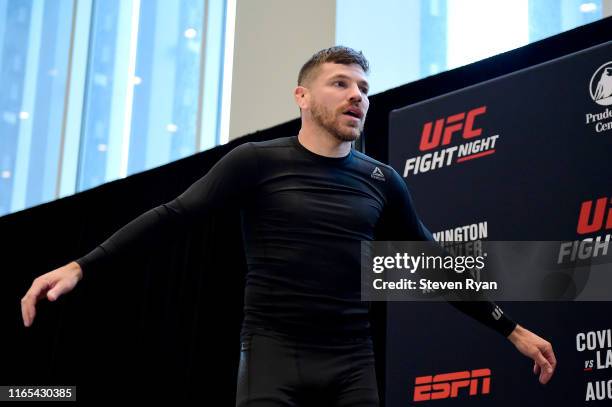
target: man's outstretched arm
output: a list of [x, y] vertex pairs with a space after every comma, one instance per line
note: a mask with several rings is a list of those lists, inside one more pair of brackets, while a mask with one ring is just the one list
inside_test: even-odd
[[24, 326], [30, 327], [35, 319], [37, 302], [43, 299], [54, 301], [61, 296], [73, 290], [79, 281], [92, 269], [103, 269], [112, 259], [137, 247], [146, 246], [160, 236], [179, 232], [185, 226], [189, 224], [189, 220], [206, 215], [219, 208], [239, 204], [240, 198], [249, 192], [253, 185], [257, 171], [257, 165], [255, 147], [248, 143], [237, 147], [220, 160], [206, 175], [198, 180], [174, 200], [147, 211], [124, 226], [86, 255], [76, 260], [36, 278], [21, 301], [21, 310]]
[[[481, 293], [481, 296], [474, 301], [448, 301], [452, 306], [501, 334], [507, 338], [513, 343], [517, 350], [534, 361], [533, 373], [539, 375], [540, 383], [545, 384], [550, 380], [554, 373], [557, 363], [552, 346], [549, 342], [513, 321], [500, 307]], [[385, 213], [384, 239], [400, 241], [435, 241], [432, 234], [422, 223], [417, 216], [413, 201], [405, 183], [399, 174], [392, 169], [388, 208]]]
[[[449, 301], [449, 303], [459, 310], [498, 332], [508, 338], [520, 353], [530, 358], [534, 361], [533, 374], [539, 374], [539, 379], [540, 383], [545, 384], [552, 378], [557, 363], [552, 346], [550, 343], [527, 329], [521, 326], [504, 313], [499, 305], [488, 299], [482, 292], [477, 301]], [[429, 230], [421, 223], [423, 240], [436, 242]]]

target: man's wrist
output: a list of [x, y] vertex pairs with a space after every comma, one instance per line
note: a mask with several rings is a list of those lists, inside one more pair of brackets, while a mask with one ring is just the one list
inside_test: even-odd
[[70, 264], [69, 262], [70, 270], [74, 272], [77, 277], [79, 281], [83, 278], [83, 272], [81, 267], [76, 261], [72, 261]]
[[516, 342], [520, 337], [524, 331], [525, 329], [517, 323], [514, 329], [507, 337], [512, 343], [516, 344]]

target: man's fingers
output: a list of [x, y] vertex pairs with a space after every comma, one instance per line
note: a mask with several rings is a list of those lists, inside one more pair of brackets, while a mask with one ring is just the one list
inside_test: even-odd
[[25, 327], [29, 327], [31, 324], [31, 322], [28, 311], [26, 307], [23, 303], [23, 299], [22, 301], [21, 310], [23, 322]]
[[72, 289], [77, 282], [82, 278], [82, 273], [79, 265], [70, 263], [43, 275], [35, 279], [26, 294], [21, 301], [21, 307], [23, 322], [26, 327], [30, 326], [33, 322], [36, 312], [36, 303], [41, 299], [46, 297], [50, 301], [55, 301], [61, 296]]
[[547, 341], [519, 325], [518, 324], [508, 338], [522, 354], [531, 358], [535, 363], [533, 367], [533, 373], [539, 376], [540, 383], [545, 384], [550, 380], [554, 373], [557, 363], [551, 344]]
[[549, 362], [552, 366], [553, 369], [555, 369], [557, 364], [557, 361], [553, 350], [551, 345], [549, 343], [548, 345], [542, 352], [544, 356]]
[[535, 361], [539, 366], [539, 367], [545, 371], [552, 371], [552, 367], [548, 360], [546, 359], [542, 353], [538, 351], [534, 359]]
[[47, 299], [50, 301], [54, 301], [62, 295], [63, 295], [65, 291], [64, 286], [60, 283], [58, 283], [54, 288], [48, 291], [47, 295]]
[[32, 323], [36, 313], [35, 309], [35, 305], [31, 303], [28, 299], [24, 299], [23, 301], [22, 299], [22, 304], [21, 308], [23, 320], [26, 327], [29, 327]]
[[550, 380], [552, 376], [552, 372], [542, 371], [539, 376], [539, 380], [541, 384], [546, 384]]
[[554, 370], [552, 366], [549, 362], [544, 356], [541, 352], [538, 352], [534, 358], [536, 363], [540, 367], [540, 372], [539, 379], [540, 383], [545, 384], [549, 381], [552, 376]]
[[44, 280], [36, 279], [28, 291], [21, 301], [22, 317], [24, 321], [24, 326], [29, 327], [32, 323], [36, 314], [35, 306], [39, 298], [48, 290], [49, 284]]
[[548, 367], [541, 366], [544, 367], [540, 373], [539, 379], [540, 383], [545, 384], [551, 379], [557, 364], [556, 358], [553, 350], [551, 345], [548, 342], [540, 354], [542, 358], [548, 362]]

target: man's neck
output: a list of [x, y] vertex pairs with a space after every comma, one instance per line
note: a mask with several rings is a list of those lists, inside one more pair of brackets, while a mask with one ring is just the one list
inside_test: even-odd
[[311, 131], [302, 127], [299, 132], [298, 137], [300, 144], [310, 151], [321, 156], [332, 157], [344, 157], [349, 154], [351, 147], [351, 142], [338, 140], [338, 139], [327, 132], [323, 131]]

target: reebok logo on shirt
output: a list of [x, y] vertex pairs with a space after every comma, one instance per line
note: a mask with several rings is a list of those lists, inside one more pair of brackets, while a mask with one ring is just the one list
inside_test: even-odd
[[384, 175], [379, 167], [375, 167], [371, 175], [372, 178], [381, 181], [385, 181], [385, 179]]

